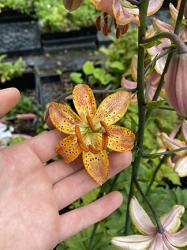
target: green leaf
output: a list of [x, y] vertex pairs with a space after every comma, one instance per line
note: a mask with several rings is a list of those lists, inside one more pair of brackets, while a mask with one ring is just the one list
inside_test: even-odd
[[84, 82], [82, 78], [82, 73], [78, 73], [74, 72], [70, 74], [70, 78], [74, 83], [79, 84], [83, 83]]
[[83, 71], [85, 75], [89, 75], [93, 74], [95, 68], [93, 62], [89, 61], [87, 61], [83, 66]]
[[153, 101], [148, 103], [147, 105], [147, 109], [149, 109], [150, 110], [159, 108], [165, 101], [166, 100], [162, 100], [158, 101]]
[[118, 61], [113, 61], [115, 62], [110, 63], [110, 68], [112, 68], [120, 71], [124, 71], [124, 64], [122, 62]]
[[95, 78], [96, 79], [100, 81], [102, 85], [106, 85], [112, 81], [113, 79], [112, 75], [106, 72], [104, 69], [100, 68], [96, 68], [93, 73], [93, 74]]

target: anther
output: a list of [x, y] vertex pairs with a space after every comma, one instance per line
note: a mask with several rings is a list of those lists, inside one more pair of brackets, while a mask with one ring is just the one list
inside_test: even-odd
[[77, 124], [75, 127], [75, 133], [77, 137], [77, 140], [79, 145], [82, 150], [88, 152], [89, 150], [89, 149], [86, 144], [85, 144], [81, 133], [80, 128]]
[[97, 154], [101, 151], [96, 149], [91, 145], [89, 145], [89, 149], [91, 153], [96, 154]]
[[90, 116], [88, 115], [86, 117], [89, 127], [93, 130], [91, 131], [96, 132], [93, 122]]

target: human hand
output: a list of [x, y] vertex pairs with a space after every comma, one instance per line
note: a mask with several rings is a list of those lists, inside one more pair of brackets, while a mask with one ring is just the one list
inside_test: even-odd
[[[79, 208], [63, 214], [59, 215], [58, 211], [69, 205], [76, 200], [96, 187], [95, 183], [88, 175], [81, 164], [75, 163], [67, 166], [61, 159], [47, 165], [44, 163], [56, 156], [55, 147], [61, 138], [61, 135], [55, 130], [37, 136], [29, 140], [0, 150], [0, 249], [7, 250], [51, 250], [60, 242], [77, 233], [90, 225], [99, 221], [106, 217], [119, 207], [122, 201], [122, 195], [118, 192], [113, 192], [84, 207]], [[16, 89], [12, 88], [0, 91], [0, 116], [4, 115], [19, 101], [20, 95]], [[115, 175], [130, 164], [132, 157], [130, 152], [125, 153], [113, 153], [110, 157], [110, 176]]]

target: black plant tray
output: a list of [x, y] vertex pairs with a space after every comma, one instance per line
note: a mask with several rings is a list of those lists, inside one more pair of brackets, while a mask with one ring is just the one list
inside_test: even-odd
[[31, 21], [25, 21], [17, 22], [11, 21], [13, 22], [0, 22], [0, 28], [1, 32], [0, 41], [0, 54], [6, 53], [7, 54], [18, 54], [22, 52], [29, 52], [37, 50], [41, 50], [41, 36], [40, 29], [38, 23], [39, 22]]
[[91, 46], [95, 46], [97, 41], [97, 30], [95, 26], [93, 26], [89, 27], [83, 28], [79, 30], [75, 30], [66, 32], [55, 32], [43, 33], [42, 36], [42, 43], [44, 47], [52, 47], [56, 46], [67, 47], [78, 47], [82, 45], [88, 44]]
[[32, 21], [36, 21], [36, 19], [34, 17], [34, 13], [31, 13], [30, 15], [23, 13], [21, 13], [15, 10], [9, 9], [4, 9], [0, 14], [0, 23], [18, 22]]

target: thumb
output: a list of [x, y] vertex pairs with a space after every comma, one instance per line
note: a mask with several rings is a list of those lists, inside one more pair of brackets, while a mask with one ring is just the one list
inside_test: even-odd
[[0, 90], [0, 117], [4, 115], [12, 109], [18, 102], [20, 98], [20, 92], [15, 88], [8, 88], [6, 89]]

